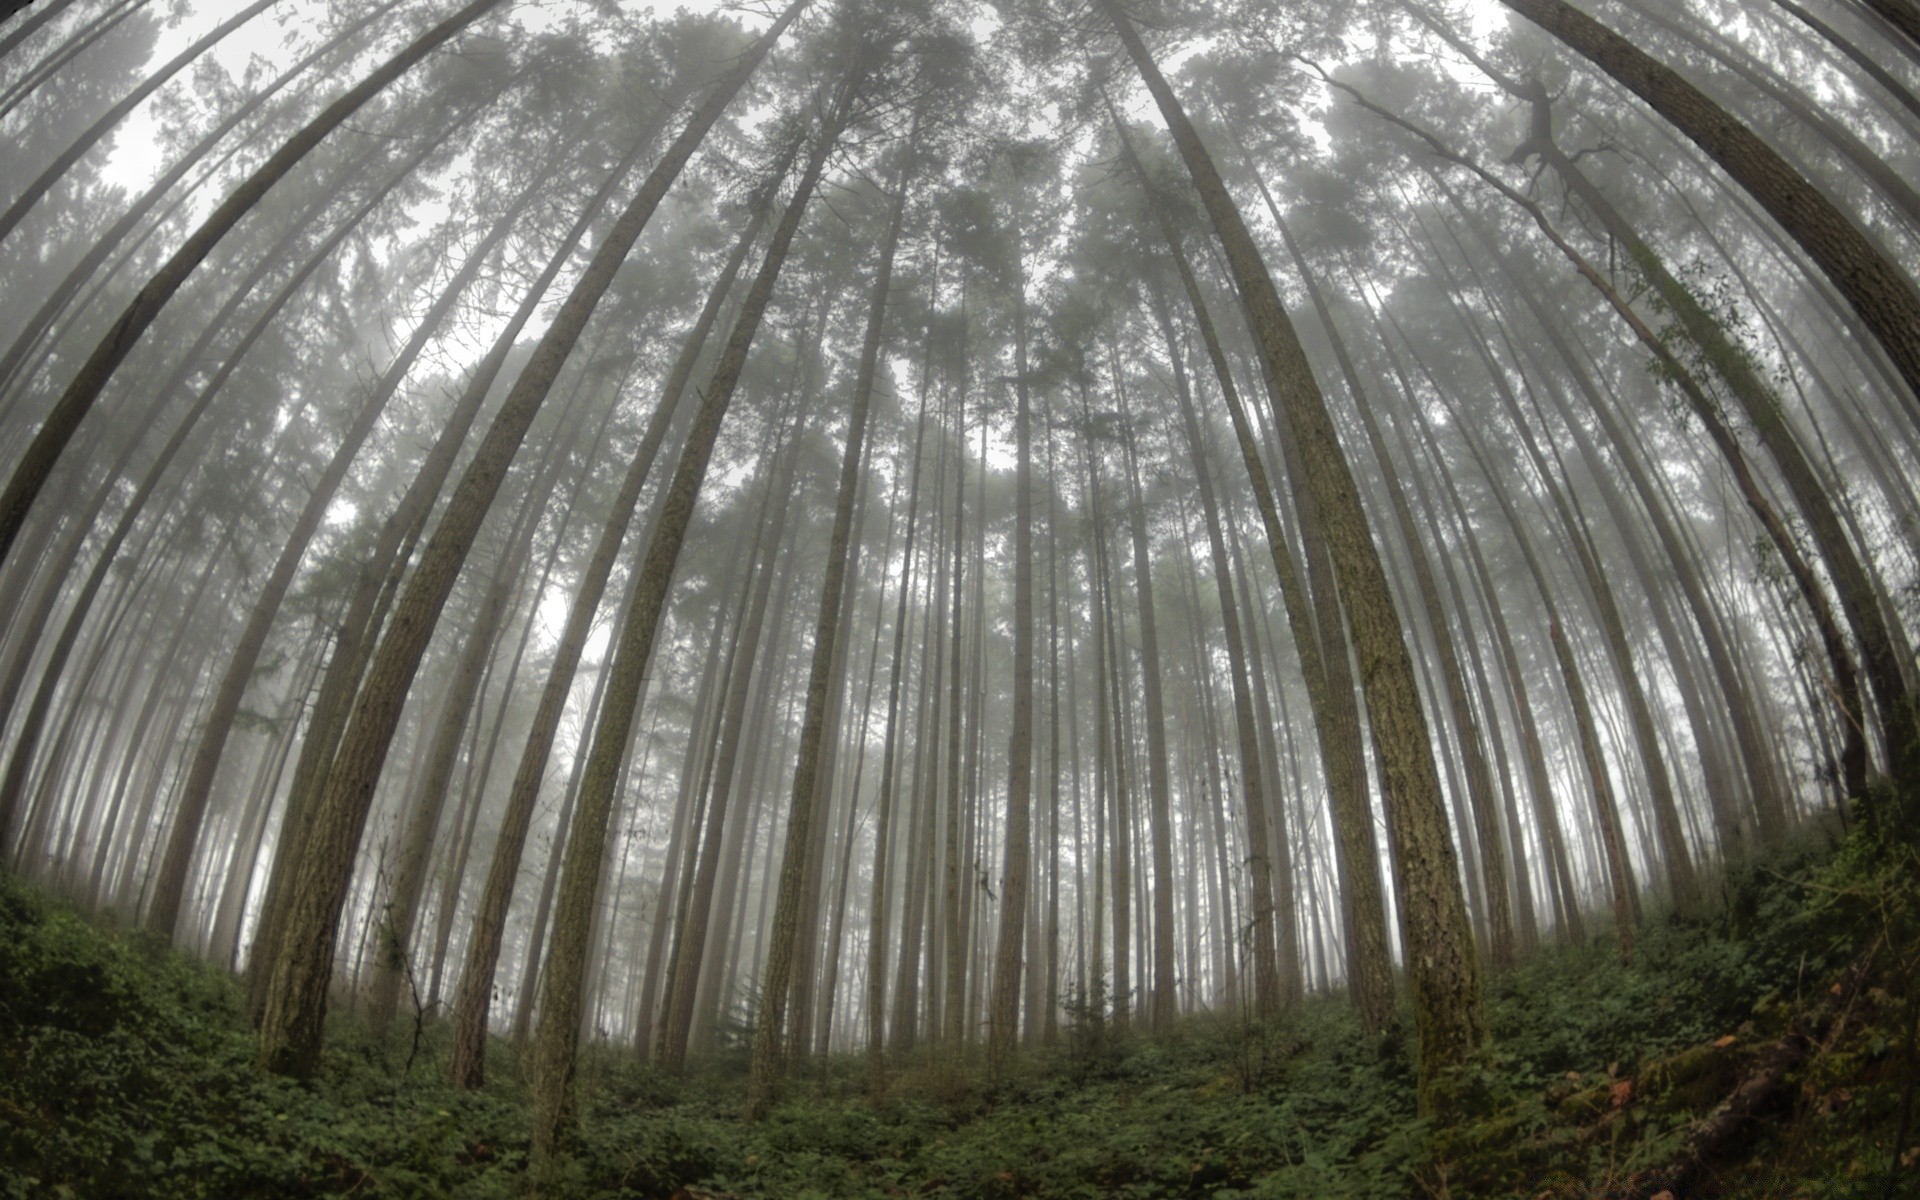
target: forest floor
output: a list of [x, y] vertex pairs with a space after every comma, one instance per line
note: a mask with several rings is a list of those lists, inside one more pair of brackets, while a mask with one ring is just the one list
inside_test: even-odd
[[[1343, 1001], [1315, 998], [1270, 1024], [1200, 1014], [1162, 1042], [1075, 1020], [996, 1084], [965, 1068], [922, 1061], [896, 1071], [885, 1099], [870, 1099], [860, 1058], [826, 1060], [760, 1125], [740, 1121], [745, 1064], [724, 1054], [698, 1077], [671, 1079], [603, 1046], [583, 1064], [580, 1138], [551, 1194], [586, 1197], [1431, 1197], [1920, 1197], [1920, 1134], [1915, 1125], [1915, 1023], [1920, 1004], [1920, 849], [1856, 828], [1848, 835], [1810, 834], [1796, 850], [1723, 881], [1712, 916], [1650, 919], [1639, 931], [1629, 966], [1611, 938], [1547, 950], [1488, 984], [1489, 1050], [1453, 1083], [1460, 1103], [1445, 1119], [1417, 1120], [1406, 1037], [1363, 1034]], [[344, 1016], [311, 1085], [260, 1075], [234, 980], [137, 936], [114, 932], [12, 881], [0, 881], [0, 1197], [510, 1196], [526, 1186], [528, 1110], [507, 1043], [496, 1044], [492, 1087], [463, 1094], [444, 1085], [443, 1029], [430, 1022], [375, 1045]]]

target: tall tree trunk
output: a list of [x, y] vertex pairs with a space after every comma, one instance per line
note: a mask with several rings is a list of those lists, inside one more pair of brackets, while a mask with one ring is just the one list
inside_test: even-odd
[[308, 844], [295, 885], [262, 1020], [261, 1064], [276, 1071], [305, 1076], [317, 1065], [335, 930], [373, 792], [406, 696], [439, 613], [524, 434], [618, 268], [664, 196], [706, 134], [807, 0], [794, 0], [784, 14], [743, 55], [709, 95], [607, 234], [510, 392], [447, 504], [446, 511], [397, 607], [389, 635], [382, 640], [311, 821]]
[[[706, 957], [715, 887], [723, 862], [722, 848], [734, 843], [734, 827], [744, 824], [744, 816], [728, 824], [729, 808], [736, 795], [747, 796], [744, 779], [737, 787], [734, 776], [746, 759], [743, 749], [747, 715], [764, 623], [781, 563], [788, 506], [781, 498], [790, 494], [799, 456], [797, 446], [776, 444], [769, 452], [766, 492], [755, 538], [755, 553], [762, 563], [738, 632], [729, 670], [697, 860], [673, 934], [673, 951], [668, 960], [654, 1060], [669, 1072], [683, 1069], [696, 1010], [696, 997]], [[812, 397], [810, 379], [797, 407], [803, 413]], [[770, 645], [761, 679], [771, 670], [777, 651]], [[797, 417], [794, 440], [800, 432]]]
[[[1016, 478], [1015, 482], [1012, 706], [1008, 756], [1008, 786], [1000, 917], [989, 1011], [988, 1064], [992, 1075], [1004, 1071], [1018, 1039], [1031, 855], [1031, 810], [1034, 707], [1033, 530], [1032, 444], [1024, 247], [1017, 223], [1012, 231], [1015, 261], [1014, 300]], [[1168, 889], [1169, 902], [1171, 879], [1157, 881]], [[1172, 999], [1169, 963], [1168, 1002]]]
[[[622, 625], [608, 696], [595, 729], [574, 829], [569, 839], [553, 939], [547, 953], [542, 987], [540, 1023], [533, 1044], [534, 1152], [538, 1171], [546, 1171], [573, 1119], [573, 1081], [589, 920], [596, 897], [614, 786], [677, 561], [717, 436], [795, 233], [845, 121], [852, 80], [847, 81], [818, 136], [794, 194], [775, 231], [694, 418]], [[705, 125], [716, 119], [725, 102], [808, 0], [796, 0], [754, 47], [712, 102], [701, 110]]]
[[[804, 870], [820, 800], [822, 745], [846, 588], [846, 576], [867, 424], [883, 340], [887, 300], [912, 169], [909, 162], [896, 175], [887, 231], [882, 244], [852, 400], [807, 689], [772, 927], [765, 932], [769, 940], [754, 1040], [747, 1110], [752, 1119], [764, 1115], [775, 1099], [786, 1053], [786, 1007], [791, 984]], [[828, 142], [839, 132], [835, 127], [825, 136]]]
[[876, 1095], [885, 1089], [886, 961], [895, 793], [900, 760], [901, 690], [906, 667], [911, 598], [914, 590], [915, 551], [922, 456], [927, 426], [927, 400], [931, 385], [933, 340], [931, 319], [938, 310], [938, 255], [937, 246], [930, 284], [927, 327], [921, 332], [926, 345], [920, 371], [918, 412], [912, 460], [908, 470], [909, 494], [900, 588], [896, 606], [885, 715], [887, 724], [883, 741], [880, 786], [875, 802], [874, 858], [870, 878], [865, 1004], [868, 1085]]
[[1141, 484], [1136, 441], [1126, 394], [1116, 373], [1115, 388], [1121, 407], [1122, 445], [1129, 491], [1129, 527], [1135, 568], [1148, 771], [1148, 819], [1153, 871], [1151, 892], [1153, 977], [1147, 1005], [1149, 1028], [1157, 1037], [1169, 1034], [1175, 1017], [1174, 890], [1171, 815], [1171, 796], [1157, 612], [1153, 594], [1144, 494]]
[[[1393, 973], [1360, 728], [1338, 603], [1329, 604], [1327, 617], [1333, 628], [1321, 631], [1305, 581], [1301, 580], [1283, 528], [1253, 428], [1232, 381], [1232, 373], [1195, 284], [1187, 288], [1235, 430], [1282, 591], [1288, 625], [1300, 661], [1327, 784], [1341, 884], [1349, 986], [1364, 1027], [1378, 1033], [1392, 1020], [1394, 1004]], [[1252, 655], [1256, 698], [1266, 695], [1260, 656]], [[1294, 489], [1298, 508], [1306, 487], [1296, 473]], [[1268, 763], [1269, 773], [1277, 780], [1277, 763]], [[1282, 970], [1291, 974], [1296, 966], [1283, 961]]]
[[1479, 722], [1475, 719], [1458, 653], [1431, 564], [1404, 487], [1375, 417], [1368, 396], [1322, 289], [1289, 227], [1283, 222], [1277, 226], [1329, 338], [1382, 475], [1383, 484], [1411, 565], [1416, 589], [1438, 659], [1439, 672], [1460, 743], [1473, 826], [1471, 836], [1477, 842], [1487, 896], [1491, 959], [1496, 970], [1512, 966], [1515, 950], [1506, 850], [1499, 826], [1491, 772], [1487, 762]]
[[140, 290], [82, 366], [15, 467], [4, 493], [0, 493], [0, 564], [4, 562], [25, 518], [65, 447], [118, 368], [167, 303], [211, 250], [268, 192], [335, 129], [402, 74], [500, 3], [496, 0], [475, 0], [426, 32], [322, 111], [227, 197]]
[[257, 925], [249, 968], [248, 1008], [257, 1022], [264, 1011], [273, 965], [279, 954], [293, 880], [315, 810], [381, 622], [405, 564], [474, 421], [524, 327], [625, 174], [652, 136], [650, 132], [637, 139], [577, 216], [481, 362], [471, 372], [440, 433], [404, 495], [381, 527], [372, 553], [362, 566], [338, 628], [336, 643], [321, 681], [295, 768]]
[[251, 5], [232, 16], [167, 62], [149, 72], [133, 90], [110, 108], [68, 145], [54, 161], [23, 189], [0, 217], [0, 241], [4, 241], [24, 217], [52, 187], [128, 114], [173, 77], [232, 32], [272, 5], [278, 0], [256, 0]]
[[400, 984], [414, 969], [414, 931], [431, 855], [465, 734], [480, 725], [476, 703], [484, 700], [483, 680], [502, 634], [510, 605], [532, 552], [532, 542], [555, 482], [555, 473], [574, 439], [566, 429], [552, 436], [545, 459], [503, 544], [474, 621], [448, 679], [439, 722], [433, 734], [421, 776], [422, 782], [405, 808], [391, 887], [380, 920], [380, 940], [368, 997], [368, 1014], [375, 1038], [383, 1038], [398, 1004]]
[[278, 611], [300, 563], [353, 460], [404, 378], [492, 253], [512, 229], [534, 192], [530, 188], [499, 220], [470, 255], [377, 382], [325, 468], [309, 489], [308, 501], [296, 519], [241, 634], [216, 691], [177, 806], [146, 919], [147, 928], [170, 937], [178, 920], [182, 889], [228, 736]]
[[1196, 185], [1236, 280], [1272, 398], [1288, 406], [1312, 493], [1320, 506], [1361, 671], [1371, 725], [1379, 747], [1390, 821], [1397, 832], [1405, 905], [1401, 915], [1414, 989], [1416, 1020], [1420, 1035], [1419, 1087], [1421, 1111], [1433, 1113], [1442, 1102], [1441, 1075], [1472, 1052], [1484, 1038], [1478, 968], [1425, 718], [1419, 707], [1417, 682], [1377, 550], [1327, 409], [1259, 251], [1201, 140], [1117, 0], [1099, 0], [1160, 109]]
[[473, 1088], [482, 1084], [489, 1012], [501, 943], [533, 813], [577, 668], [641, 493], [724, 302], [761, 227], [766, 209], [762, 204], [736, 244], [712, 289], [664, 386], [661, 399], [633, 455], [571, 603], [509, 792], [489, 869], [477, 908], [452, 1017], [454, 1030], [449, 1070], [456, 1087]]

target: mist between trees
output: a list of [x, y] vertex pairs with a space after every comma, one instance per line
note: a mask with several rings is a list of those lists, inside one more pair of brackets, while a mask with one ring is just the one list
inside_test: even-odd
[[245, 974], [265, 1071], [311, 1075], [331, 1008], [450, 1023], [455, 1085], [483, 1083], [491, 1033], [529, 1043], [536, 1158], [564, 1145], [583, 1036], [672, 1069], [744, 1054], [752, 1116], [819, 1055], [863, 1054], [873, 1088], [924, 1047], [994, 1073], [1089, 1018], [1159, 1038], [1196, 1010], [1275, 1017], [1310, 993], [1345, 991], [1370, 1031], [1410, 1004], [1423, 1111], [1485, 1039], [1481, 981], [1554, 943], [1611, 936], [1626, 957], [1647, 911], [1698, 912], [1726, 872], [1889, 778], [1916, 787], [1913, 629], [1920, 616], [1920, 12], [1911, 1], [1603, 0], [971, 4], [958, 0], [816, 0], [704, 15], [601, 3], [164, 6], [141, 0], [7, 0], [0, 15], [0, 844], [13, 871]]

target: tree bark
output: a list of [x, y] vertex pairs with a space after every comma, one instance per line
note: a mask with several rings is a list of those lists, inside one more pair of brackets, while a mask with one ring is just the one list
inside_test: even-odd
[[808, 0], [797, 0], [741, 57], [705, 100], [608, 233], [520, 375], [449, 500], [446, 511], [396, 609], [391, 628], [377, 652], [313, 816], [262, 1020], [261, 1065], [278, 1072], [306, 1076], [317, 1066], [335, 930], [373, 792], [408, 691], [442, 607], [523, 436], [615, 273], [675, 179], [724, 109]]
[[[717, 436], [796, 231], [847, 115], [839, 104], [817, 138], [796, 189], [776, 229], [693, 420], [623, 622], [605, 705], [595, 728], [574, 828], [568, 841], [556, 923], [542, 983], [540, 1023], [533, 1044], [534, 1152], [537, 1172], [548, 1169], [573, 1118], [573, 1081], [589, 920], [596, 897], [614, 786], [680, 551]], [[796, 0], [743, 59], [728, 81], [696, 118], [702, 134], [775, 40], [808, 2]]]
[[82, 366], [15, 467], [4, 493], [0, 493], [0, 564], [4, 562], [25, 518], [65, 447], [118, 368], [154, 320], [209, 252], [266, 194], [335, 129], [402, 74], [500, 3], [496, 0], [475, 0], [427, 31], [327, 107], [226, 198], [135, 296]]

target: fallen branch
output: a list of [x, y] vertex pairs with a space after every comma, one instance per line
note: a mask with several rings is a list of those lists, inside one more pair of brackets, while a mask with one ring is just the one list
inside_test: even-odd
[[1782, 1090], [1789, 1074], [1811, 1056], [1837, 1021], [1842, 1019], [1869, 977], [1876, 957], [1875, 945], [1862, 954], [1837, 980], [1818, 1004], [1802, 1015], [1788, 1032], [1761, 1050], [1752, 1068], [1733, 1089], [1693, 1130], [1685, 1150], [1672, 1164], [1641, 1174], [1631, 1194], [1651, 1200], [1671, 1200], [1688, 1195], [1703, 1179], [1711, 1167]]

